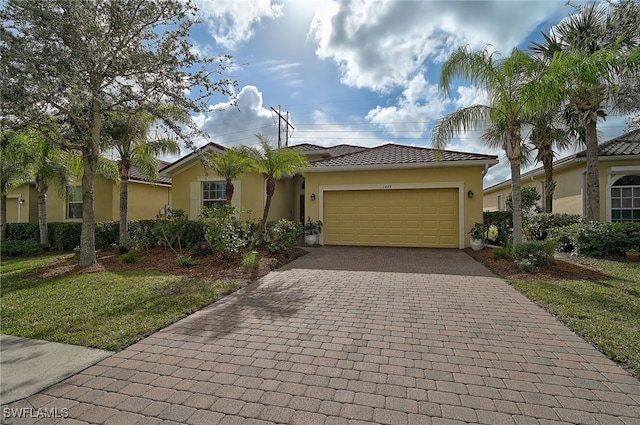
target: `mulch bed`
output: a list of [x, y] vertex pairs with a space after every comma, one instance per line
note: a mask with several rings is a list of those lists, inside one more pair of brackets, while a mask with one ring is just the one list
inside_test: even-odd
[[508, 280], [519, 280], [523, 281], [534, 280], [556, 281], [563, 280], [589, 280], [606, 278], [607, 276], [585, 258], [565, 256], [560, 256], [563, 258], [557, 258], [552, 267], [540, 267], [533, 273], [524, 272], [520, 270], [513, 260], [505, 259], [493, 259], [493, 249], [487, 248], [477, 251], [468, 248], [464, 251], [477, 261], [483, 264], [490, 270], [497, 275]]
[[45, 267], [35, 272], [34, 277], [43, 278], [50, 278], [104, 271], [112, 272], [135, 271], [154, 271], [193, 278], [248, 280], [256, 279], [307, 253], [308, 252], [300, 248], [294, 248], [289, 254], [273, 255], [265, 251], [259, 252], [260, 258], [260, 268], [256, 271], [246, 270], [242, 264], [242, 258], [238, 256], [231, 259], [226, 259], [213, 255], [208, 255], [193, 257], [195, 264], [191, 266], [179, 266], [176, 259], [181, 255], [187, 257], [192, 254], [192, 250], [184, 250], [176, 252], [168, 248], [154, 247], [139, 252], [138, 263], [125, 263], [120, 260], [120, 253], [116, 250], [97, 251], [97, 264], [82, 268], [78, 264], [77, 257], [72, 254], [61, 256]]

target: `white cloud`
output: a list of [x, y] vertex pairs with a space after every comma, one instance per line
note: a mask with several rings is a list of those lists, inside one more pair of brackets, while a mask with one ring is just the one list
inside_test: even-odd
[[380, 1], [372, 2], [361, 0], [333, 3], [324, 10], [316, 14], [310, 28], [310, 35], [317, 43], [316, 53], [320, 58], [334, 61], [340, 69], [342, 82], [349, 86], [384, 91], [396, 86], [401, 86], [416, 73], [421, 71], [425, 60], [444, 61], [452, 49], [466, 45], [477, 49], [489, 44], [506, 54], [523, 40], [542, 22], [557, 13], [565, 6], [562, 2], [540, 2], [524, 1], [506, 8], [503, 1]]
[[428, 124], [432, 123], [444, 113], [447, 101], [442, 99], [438, 94], [438, 88], [425, 80], [424, 75], [420, 73], [413, 78], [408, 84], [396, 106], [386, 107], [379, 106], [369, 112], [366, 117], [368, 121], [381, 127], [396, 137], [413, 137], [420, 138], [426, 130]]
[[253, 38], [255, 34], [255, 26], [259, 24], [262, 19], [275, 19], [283, 15], [283, 3], [270, 0], [253, 0], [249, 1], [227, 0], [214, 1], [210, 0], [197, 0], [198, 5], [202, 19], [207, 25], [210, 33], [218, 45], [228, 49], [234, 49], [239, 45]]
[[227, 146], [254, 145], [258, 142], [254, 134], [260, 133], [265, 134], [275, 142], [277, 141], [277, 127], [274, 123], [273, 114], [271, 110], [263, 107], [263, 100], [262, 93], [254, 86], [244, 86], [236, 96], [237, 100], [235, 107], [231, 102], [224, 102], [210, 106], [208, 114], [202, 114], [195, 118], [197, 126], [209, 135], [214, 142]]
[[457, 89], [458, 98], [454, 101], [455, 107], [460, 108], [467, 107], [473, 105], [487, 105], [489, 101], [488, 95], [485, 89], [480, 89], [474, 86], [459, 86]]

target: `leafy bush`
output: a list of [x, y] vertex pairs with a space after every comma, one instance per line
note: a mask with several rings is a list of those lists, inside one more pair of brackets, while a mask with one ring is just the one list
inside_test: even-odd
[[0, 254], [3, 256], [34, 256], [42, 253], [49, 248], [49, 246], [40, 244], [39, 242], [32, 239], [26, 240], [4, 240], [0, 245]]
[[550, 229], [566, 226], [582, 222], [582, 216], [578, 214], [539, 213], [525, 216], [523, 226], [524, 233], [528, 240], [546, 240], [548, 237]]
[[513, 252], [513, 257], [520, 268], [524, 270], [520, 265], [524, 265], [527, 268], [526, 264], [531, 264], [534, 268], [538, 266], [551, 266], [554, 262], [554, 253], [558, 245], [556, 241], [532, 241], [522, 243], [514, 247]]
[[137, 263], [139, 260], [139, 254], [135, 251], [130, 251], [124, 254], [123, 254], [119, 257], [122, 262], [128, 264]]
[[235, 208], [228, 206], [217, 208], [203, 209], [201, 222], [204, 224], [204, 236], [207, 243], [214, 253], [218, 254], [225, 258], [229, 258], [235, 254], [241, 253], [249, 244], [253, 235], [251, 225], [246, 221], [241, 221], [236, 218]]
[[500, 247], [502, 248], [495, 249], [492, 251], [492, 255], [494, 259], [507, 259], [512, 257], [511, 253], [509, 249], [505, 247]]
[[[535, 187], [531, 186], [521, 186], [521, 195], [522, 211], [524, 215], [533, 214], [542, 212], [542, 208], [540, 204], [541, 196]], [[513, 207], [512, 194], [510, 193], [506, 199], [506, 207], [508, 211], [513, 211]]]
[[61, 251], [72, 251], [75, 247], [80, 245], [81, 229], [82, 223], [78, 222], [53, 222], [49, 224], [49, 237], [51, 245], [54, 249]]
[[509, 241], [512, 237], [513, 229], [513, 220], [511, 211], [492, 211], [483, 213], [483, 224], [488, 229], [493, 227], [497, 233], [492, 230], [489, 231], [489, 236], [494, 236], [494, 239], [489, 239], [492, 244], [503, 246], [506, 246]]
[[187, 267], [195, 265], [195, 261], [194, 259], [190, 257], [178, 256], [176, 260], [177, 265], [181, 267]]
[[628, 222], [605, 223], [595, 222], [589, 223], [581, 223], [554, 229], [550, 233], [550, 239], [557, 241], [561, 250], [567, 252], [593, 257], [623, 256], [626, 250], [631, 249], [638, 249], [640, 246], [640, 223]]
[[213, 251], [207, 241], [203, 242], [201, 242], [194, 245], [192, 251], [193, 249], [193, 255], [195, 256], [199, 256], [212, 255]]
[[181, 250], [182, 244], [182, 237], [189, 220], [187, 214], [181, 209], [171, 210], [171, 211], [166, 218], [157, 220], [157, 229], [161, 236], [162, 243], [167, 247], [168, 247], [175, 251], [175, 247]]
[[96, 248], [99, 249], [106, 249], [119, 242], [119, 222], [102, 222], [96, 224], [96, 234], [95, 232]]
[[267, 230], [267, 237], [266, 248], [271, 253], [287, 253], [291, 251], [298, 241], [302, 234], [302, 226], [297, 222], [284, 219], [278, 220], [280, 221], [268, 223]]
[[21, 240], [30, 240], [40, 241], [40, 236], [39, 227], [38, 223], [7, 223], [7, 239], [16, 241]]
[[257, 251], [253, 251], [246, 253], [243, 257], [242, 263], [244, 268], [248, 270], [256, 270], [258, 269], [260, 264], [259, 261], [259, 256]]
[[138, 220], [129, 222], [129, 232], [133, 245], [140, 249], [142, 249], [162, 245], [162, 237], [159, 233], [158, 228], [158, 222], [161, 220]]

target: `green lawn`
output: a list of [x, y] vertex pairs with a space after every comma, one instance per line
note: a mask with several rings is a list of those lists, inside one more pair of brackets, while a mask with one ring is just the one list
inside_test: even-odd
[[239, 288], [243, 282], [233, 281], [214, 281], [199, 279], [191, 279], [154, 272], [119, 273], [103, 272], [49, 279], [37, 279], [29, 277], [31, 272], [53, 260], [54, 256], [40, 258], [3, 261], [0, 270], [1, 293], [0, 333], [118, 351], [160, 329], [210, 304]]
[[512, 285], [554, 315], [576, 333], [591, 343], [602, 352], [623, 367], [640, 377], [640, 263], [621, 262], [594, 260], [594, 264], [607, 276], [601, 279], [553, 282], [539, 281], [512, 281]]

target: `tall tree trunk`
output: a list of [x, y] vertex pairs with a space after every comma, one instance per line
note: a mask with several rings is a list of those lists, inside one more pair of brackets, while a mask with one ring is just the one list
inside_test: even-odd
[[276, 180], [272, 177], [268, 177], [266, 183], [266, 197], [264, 210], [262, 220], [262, 227], [263, 230], [266, 224], [271, 203], [273, 195], [275, 192], [276, 184]]
[[587, 119], [584, 125], [586, 132], [586, 207], [585, 216], [587, 221], [600, 221], [600, 196], [599, 183], [598, 160], [598, 148], [597, 123], [595, 119]]
[[3, 193], [0, 198], [0, 240], [2, 241], [6, 240], [7, 234], [7, 194]]
[[128, 219], [128, 177], [121, 176], [120, 189], [120, 197], [119, 220], [119, 246], [123, 248], [129, 248]]
[[544, 187], [545, 196], [544, 205], [544, 211], [547, 213], [552, 213], [553, 210], [552, 206], [553, 202], [553, 194], [555, 187], [555, 183], [553, 180], [553, 157], [545, 156], [543, 160], [543, 165], [545, 178]]
[[82, 220], [79, 264], [82, 268], [96, 263], [95, 242], [95, 226], [94, 195], [94, 183], [97, 166], [97, 157], [89, 152], [83, 152], [83, 158], [84, 172], [82, 178]]
[[49, 244], [48, 231], [47, 213], [46, 202], [46, 194], [48, 189], [48, 185], [40, 178], [36, 175], [36, 190], [38, 194], [38, 219], [40, 238], [40, 244]]
[[512, 196], [513, 230], [513, 245], [514, 247], [522, 243], [522, 196], [521, 185], [520, 170], [521, 166], [519, 157], [516, 159], [510, 159], [510, 163], [512, 180]]
[[128, 229], [128, 185], [130, 166], [130, 162], [126, 160], [122, 160], [118, 163], [120, 174], [120, 193], [119, 216], [119, 247], [127, 249], [130, 248], [130, 245]]
[[226, 182], [225, 194], [226, 196], [226, 204], [230, 206], [232, 201], [232, 199], [234, 192], [234, 186], [230, 178]]

